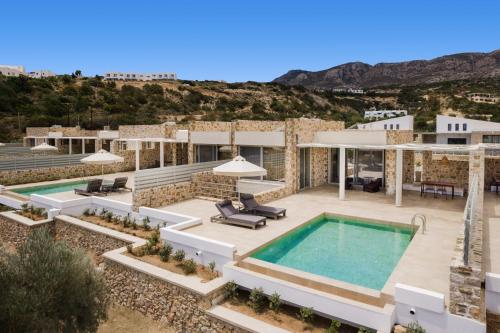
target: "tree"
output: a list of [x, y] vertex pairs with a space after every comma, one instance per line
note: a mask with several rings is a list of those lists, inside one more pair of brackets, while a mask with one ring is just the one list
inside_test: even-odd
[[99, 322], [107, 318], [108, 300], [104, 281], [101, 273], [97, 272], [90, 259], [83, 250], [73, 250], [67, 246], [65, 242], [55, 241], [50, 234], [48, 228], [40, 228], [33, 233], [26, 242], [13, 253], [0, 249], [0, 326], [4, 332], [95, 332], [99, 326]]
[[74, 73], [77, 78], [81, 77], [82, 75], [82, 71], [80, 70], [75, 70], [75, 72]]

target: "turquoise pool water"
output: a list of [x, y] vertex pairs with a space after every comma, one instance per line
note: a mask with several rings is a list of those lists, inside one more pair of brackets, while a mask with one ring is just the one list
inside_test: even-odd
[[56, 184], [50, 184], [31, 187], [20, 188], [16, 189], [11, 189], [10, 191], [18, 193], [23, 195], [40, 194], [40, 195], [57, 193], [61, 192], [72, 191], [76, 188], [81, 189], [85, 189], [87, 185], [87, 181], [82, 180], [82, 181], [69, 182]]
[[410, 228], [406, 228], [338, 217], [329, 216], [316, 219], [299, 228], [287, 235], [276, 240], [270, 244], [254, 253], [251, 257], [272, 263], [339, 280], [377, 290], [381, 290], [409, 244], [413, 234]]

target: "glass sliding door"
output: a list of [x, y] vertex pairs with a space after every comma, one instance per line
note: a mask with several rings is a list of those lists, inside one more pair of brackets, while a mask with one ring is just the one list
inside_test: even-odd
[[299, 178], [299, 185], [300, 189], [304, 189], [311, 186], [310, 177], [311, 172], [310, 171], [310, 148], [300, 148], [299, 151], [299, 171], [300, 169]]
[[339, 149], [337, 148], [332, 148], [334, 149], [330, 149], [329, 170], [329, 182], [332, 183], [338, 183], [339, 181], [339, 164], [340, 166], [339, 159]]
[[[262, 166], [262, 160], [261, 147], [251, 146], [240, 146], [239, 149], [239, 155], [243, 157], [249, 162], [259, 166]], [[261, 177], [249, 177], [247, 178], [256, 179], [261, 179]]]

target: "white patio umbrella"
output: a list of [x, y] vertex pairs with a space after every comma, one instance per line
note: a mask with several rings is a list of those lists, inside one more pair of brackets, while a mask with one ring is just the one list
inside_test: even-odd
[[45, 143], [43, 143], [31, 148], [30, 150], [34, 152], [44, 152], [53, 151], [57, 151], [58, 149], [57, 147], [50, 145], [44, 142]]
[[0, 143], [0, 147], [2, 146], [6, 146], [5, 145], [4, 143]]
[[97, 165], [101, 165], [102, 171], [103, 175], [103, 171], [104, 165], [122, 162], [124, 161], [124, 158], [110, 153], [103, 149], [102, 149], [97, 152], [80, 160], [82, 163], [86, 164]]
[[[215, 175], [238, 177], [238, 182], [241, 177], [249, 177], [264, 176], [267, 174], [267, 170], [261, 167], [247, 161], [241, 156], [236, 156], [232, 161], [228, 162], [212, 169]], [[238, 185], [238, 201], [240, 201], [240, 191]]]

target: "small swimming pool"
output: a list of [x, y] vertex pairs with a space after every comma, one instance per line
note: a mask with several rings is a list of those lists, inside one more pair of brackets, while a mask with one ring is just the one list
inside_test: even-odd
[[82, 180], [80, 181], [68, 182], [53, 184], [39, 185], [41, 186], [26, 187], [14, 189], [10, 189], [10, 191], [20, 194], [28, 196], [32, 194], [39, 194], [41, 195], [46, 194], [50, 194], [69, 191], [73, 191], [75, 188], [80, 189], [85, 189], [87, 185], [87, 181]]
[[278, 239], [251, 255], [253, 258], [346, 282], [377, 290], [381, 290], [397, 264], [410, 242], [413, 234], [412, 230], [408, 228], [356, 219], [333, 216], [321, 216]]

